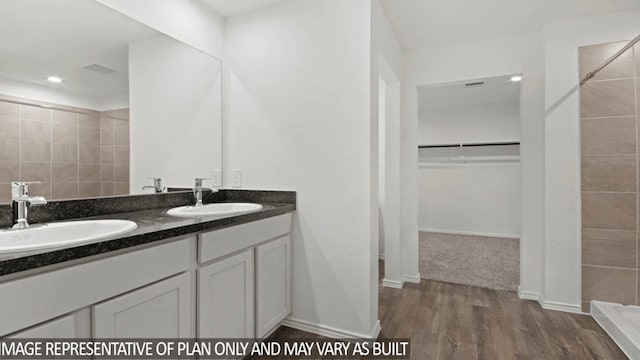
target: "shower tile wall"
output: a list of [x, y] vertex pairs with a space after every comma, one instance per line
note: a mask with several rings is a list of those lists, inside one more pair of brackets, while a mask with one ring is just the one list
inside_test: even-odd
[[[638, 235], [640, 220], [638, 193], [640, 180], [638, 176], [640, 147], [638, 141], [640, 128], [638, 114], [640, 86], [640, 46], [620, 56], [580, 89], [581, 126], [582, 236], [582, 299], [583, 311], [588, 311], [590, 300], [607, 301], [628, 304], [640, 304], [639, 239]], [[580, 78], [598, 66], [628, 42], [617, 42], [583, 47], [579, 48]]]
[[[0, 95], [0, 203], [10, 203], [10, 182], [15, 180], [32, 181], [41, 181], [41, 184], [30, 185], [30, 194], [43, 196], [49, 200], [54, 200], [97, 196], [120, 193], [128, 193], [128, 142], [128, 109], [102, 112], [54, 104], [48, 104], [51, 108], [15, 103], [31, 103], [29, 99], [21, 99]], [[109, 149], [113, 154], [118, 150], [117, 164], [114, 157], [104, 159], [121, 168], [117, 178], [114, 172], [110, 178], [103, 175], [103, 156]], [[113, 136], [110, 145], [102, 144], [102, 131], [106, 132], [117, 133], [117, 147]], [[103, 128], [103, 119], [110, 125]], [[127, 171], [121, 170], [126, 163]]]

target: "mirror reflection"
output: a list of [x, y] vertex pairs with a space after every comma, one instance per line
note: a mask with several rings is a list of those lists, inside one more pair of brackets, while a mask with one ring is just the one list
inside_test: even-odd
[[155, 192], [153, 178], [162, 178], [162, 187], [193, 187], [193, 178], [219, 176], [221, 157], [221, 61], [93, 1], [77, 0], [4, 0], [0, 20], [0, 204], [11, 201], [10, 185], [12, 181], [40, 181], [29, 187], [30, 193], [54, 200]]

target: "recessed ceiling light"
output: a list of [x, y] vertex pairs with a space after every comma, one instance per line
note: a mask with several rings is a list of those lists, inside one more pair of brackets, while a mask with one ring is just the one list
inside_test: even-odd
[[523, 77], [519, 75], [515, 75], [510, 78], [510, 81], [514, 82], [518, 82], [522, 80], [523, 78]]
[[46, 79], [50, 82], [55, 83], [61, 83], [62, 81], [63, 80], [59, 77], [54, 76], [50, 76]]

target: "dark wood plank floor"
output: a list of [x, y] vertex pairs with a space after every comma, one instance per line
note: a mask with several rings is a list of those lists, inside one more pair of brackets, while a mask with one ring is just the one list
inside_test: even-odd
[[[429, 360], [470, 359], [500, 360], [505, 359], [527, 360], [532, 359], [571, 359], [582, 360], [591, 359], [614, 360], [627, 358], [616, 345], [591, 317], [542, 309], [537, 302], [522, 300], [514, 293], [423, 280], [420, 284], [406, 284], [403, 289], [380, 287], [379, 315], [382, 325], [381, 338], [409, 338], [411, 342], [411, 359]], [[288, 339], [299, 338], [310, 339], [318, 336], [282, 326], [271, 338]]]

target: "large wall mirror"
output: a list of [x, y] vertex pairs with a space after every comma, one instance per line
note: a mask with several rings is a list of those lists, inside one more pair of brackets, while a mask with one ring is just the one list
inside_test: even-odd
[[16, 180], [41, 182], [30, 187], [30, 193], [52, 200], [134, 194], [152, 192], [141, 187], [154, 184], [150, 177], [161, 177], [165, 187], [192, 187], [194, 177], [221, 178], [222, 139], [221, 64], [219, 60], [176, 40], [92, 0], [3, 0], [0, 15], [0, 203], [10, 203], [10, 183]]

